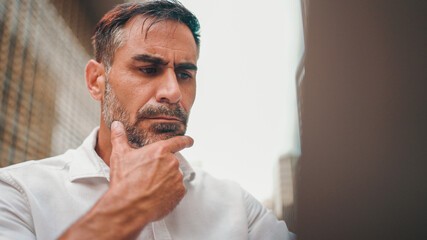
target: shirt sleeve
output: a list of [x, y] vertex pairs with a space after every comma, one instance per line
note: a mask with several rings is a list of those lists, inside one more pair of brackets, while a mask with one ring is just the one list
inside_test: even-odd
[[251, 195], [245, 191], [243, 191], [246, 210], [247, 215], [248, 219], [248, 228], [249, 240], [256, 240], [260, 239], [267, 240], [291, 240], [290, 234], [284, 221], [279, 221], [270, 210], [267, 209], [260, 203]]
[[21, 187], [20, 187], [6, 171], [0, 171], [0, 239], [16, 239], [29, 240], [36, 239], [34, 232], [32, 229], [33, 223], [27, 199], [25, 194]]

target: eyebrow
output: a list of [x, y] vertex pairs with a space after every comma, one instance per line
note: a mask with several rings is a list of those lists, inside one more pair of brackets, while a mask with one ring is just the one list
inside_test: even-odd
[[180, 63], [176, 65], [175, 68], [178, 69], [190, 70], [194, 70], [197, 71], [197, 69], [198, 69], [196, 65], [191, 63]]
[[[161, 65], [166, 65], [170, 62], [168, 62], [163, 59], [159, 57], [154, 56], [147, 54], [139, 54], [132, 57], [132, 59], [136, 61], [154, 63], [152, 64]], [[197, 67], [195, 64], [191, 63], [187, 62], [189, 63], [180, 63], [175, 65], [175, 67], [176, 69], [193, 70], [197, 71], [198, 68]]]
[[147, 62], [149, 62], [158, 65], [166, 65], [169, 63], [167, 62], [161, 58], [146, 54], [139, 54], [132, 57], [132, 59], [136, 61]]

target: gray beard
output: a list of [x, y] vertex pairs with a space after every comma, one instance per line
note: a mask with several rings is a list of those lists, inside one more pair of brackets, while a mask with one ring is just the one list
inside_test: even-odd
[[[135, 122], [131, 123], [129, 114], [119, 101], [109, 83], [107, 77], [102, 107], [102, 113], [106, 124], [109, 129], [111, 129], [111, 125], [113, 121], [118, 121], [122, 122], [126, 130], [129, 143], [135, 148], [139, 148], [151, 143], [161, 140], [164, 140], [176, 136], [185, 134], [188, 118], [188, 114], [180, 105], [176, 104], [145, 105], [137, 111]], [[172, 116], [180, 119], [180, 123], [154, 123], [146, 129], [142, 129], [138, 127], [138, 123], [149, 117], [154, 117], [159, 115]]]

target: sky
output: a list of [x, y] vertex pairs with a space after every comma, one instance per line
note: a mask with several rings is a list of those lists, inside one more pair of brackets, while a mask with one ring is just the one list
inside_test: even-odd
[[181, 0], [183, 4], [198, 17], [201, 25], [201, 48], [198, 64], [196, 101], [191, 111], [187, 134], [195, 139], [194, 147], [182, 151], [182, 153], [191, 164], [202, 169], [219, 179], [229, 179], [236, 182], [261, 201], [271, 198], [273, 190], [273, 172], [278, 159], [282, 154], [300, 154], [299, 143], [295, 80], [296, 69], [304, 49], [303, 44], [301, 13], [299, 0], [265, 0], [261, 1], [249, 0]]

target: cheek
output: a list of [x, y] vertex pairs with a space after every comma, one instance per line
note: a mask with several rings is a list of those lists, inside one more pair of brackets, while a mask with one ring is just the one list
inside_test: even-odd
[[130, 118], [133, 122], [135, 120], [137, 111], [141, 108], [145, 106], [152, 98], [153, 94], [153, 89], [148, 86], [134, 85], [128, 84], [126, 88], [120, 87], [120, 96], [117, 96], [122, 106], [126, 110]]
[[183, 107], [188, 111], [186, 112], [190, 112], [192, 106], [195, 100], [196, 92], [196, 87], [194, 86], [191, 87], [186, 89], [183, 93], [183, 98], [182, 103], [183, 101]]

